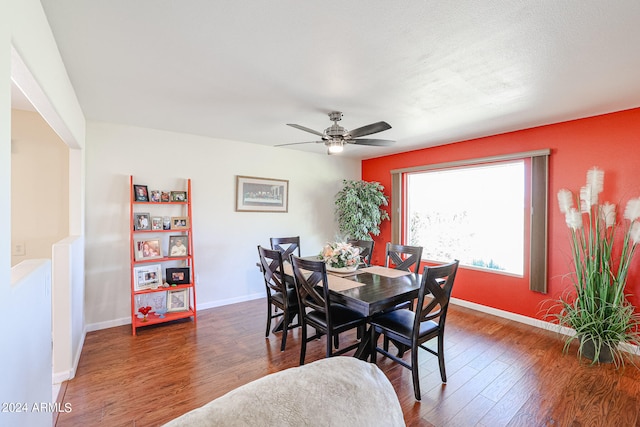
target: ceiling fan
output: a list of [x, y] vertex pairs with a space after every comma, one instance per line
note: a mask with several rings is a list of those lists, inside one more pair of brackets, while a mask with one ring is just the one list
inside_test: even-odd
[[293, 143], [281, 144], [275, 146], [284, 146], [313, 143], [322, 143], [328, 148], [328, 154], [334, 154], [342, 152], [345, 144], [377, 146], [387, 146], [392, 145], [396, 141], [379, 139], [355, 139], [364, 136], [369, 135], [387, 130], [391, 128], [389, 124], [383, 121], [378, 122], [371, 124], [349, 131], [343, 127], [339, 126], [337, 122], [342, 119], [343, 113], [338, 111], [333, 111], [328, 114], [333, 124], [322, 132], [317, 131], [297, 124], [287, 124], [287, 125], [322, 137], [320, 141], [314, 141]]

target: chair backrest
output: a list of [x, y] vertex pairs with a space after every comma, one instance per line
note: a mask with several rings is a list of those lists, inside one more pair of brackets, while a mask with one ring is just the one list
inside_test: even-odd
[[387, 243], [386, 248], [385, 266], [400, 270], [409, 271], [415, 273], [419, 273], [420, 264], [423, 248], [418, 246], [411, 246]]
[[358, 240], [350, 239], [346, 242], [354, 246], [360, 248], [360, 252], [361, 260], [366, 266], [371, 266], [371, 263], [374, 245], [375, 242], [372, 240]]
[[298, 302], [301, 314], [304, 314], [305, 307], [324, 313], [327, 321], [327, 325], [330, 325], [329, 295], [328, 282], [326, 270], [326, 264], [322, 261], [316, 261], [305, 259], [292, 255], [290, 259], [293, 269], [295, 285], [298, 297]]
[[[286, 287], [283, 263], [282, 252], [258, 246], [258, 250], [261, 269], [263, 273], [264, 280], [267, 292], [279, 292], [286, 296]], [[287, 297], [282, 299], [286, 301]]]
[[[414, 327], [414, 331], [419, 332], [421, 322], [432, 320], [437, 322], [441, 330], [444, 328], [445, 321], [454, 282], [458, 267], [459, 261], [455, 260], [454, 262], [439, 266], [431, 267], [425, 266], [422, 281], [418, 297]], [[425, 299], [427, 296], [431, 297], [427, 300], [425, 306]]]
[[283, 260], [289, 260], [291, 254], [295, 255], [300, 256], [300, 239], [299, 235], [294, 237], [290, 237], [270, 238], [270, 242], [272, 250], [277, 250], [283, 252]]

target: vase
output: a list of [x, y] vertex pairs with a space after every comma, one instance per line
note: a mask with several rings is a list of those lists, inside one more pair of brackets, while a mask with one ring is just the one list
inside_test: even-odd
[[338, 273], [348, 273], [356, 271], [358, 267], [358, 265], [351, 266], [347, 267], [333, 267], [326, 263], [326, 267], [327, 271], [330, 271]]
[[[593, 362], [596, 351], [594, 341], [588, 338], [584, 338], [586, 339], [581, 339], [582, 350], [581, 351], [581, 356], [590, 361]], [[613, 355], [609, 346], [605, 344], [603, 344], [600, 350], [597, 360], [598, 363], [613, 363]]]

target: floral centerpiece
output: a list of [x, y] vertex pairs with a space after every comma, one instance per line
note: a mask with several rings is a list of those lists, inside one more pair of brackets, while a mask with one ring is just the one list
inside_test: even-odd
[[326, 263], [327, 269], [335, 271], [354, 271], [358, 267], [360, 260], [360, 248], [345, 242], [335, 242], [331, 243], [327, 243], [322, 249], [319, 256]]
[[[629, 199], [623, 216], [624, 220], [620, 225], [617, 220], [616, 206], [607, 202], [599, 203], [598, 199], [604, 185], [604, 171], [593, 167], [587, 174], [587, 183], [576, 196], [565, 188], [558, 192], [559, 206], [570, 232], [574, 288], [559, 299], [560, 312], [554, 315], [560, 325], [574, 329], [576, 334], [567, 338], [564, 347], [565, 352], [573, 340], [579, 340], [578, 355], [591, 359], [592, 363], [601, 362], [613, 362], [618, 366], [624, 363], [623, 355], [617, 344], [621, 343], [640, 344], [640, 318], [625, 296], [625, 288], [629, 267], [640, 239], [640, 198]], [[623, 227], [621, 239], [616, 240], [618, 225]], [[622, 239], [622, 249], [614, 250], [615, 243], [620, 243]]]

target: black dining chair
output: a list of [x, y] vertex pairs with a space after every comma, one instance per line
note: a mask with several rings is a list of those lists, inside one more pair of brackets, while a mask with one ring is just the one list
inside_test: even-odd
[[[371, 362], [375, 364], [377, 352], [383, 354], [412, 371], [415, 400], [421, 400], [419, 380], [418, 349], [421, 348], [438, 357], [439, 368], [442, 382], [446, 383], [447, 379], [446, 375], [444, 353], [444, 334], [448, 308], [452, 290], [459, 262], [456, 260], [450, 264], [434, 267], [425, 267], [418, 297], [416, 310], [400, 309], [374, 316], [370, 321], [371, 343]], [[386, 350], [377, 346], [377, 340], [381, 334], [407, 347], [411, 352], [411, 360], [409, 364], [399, 357], [393, 355]], [[433, 350], [423, 344], [437, 337], [437, 350]]]
[[295, 255], [300, 256], [300, 236], [295, 236], [293, 237], [278, 237], [270, 238], [271, 249], [281, 251], [283, 254], [283, 260], [288, 261], [291, 254]]
[[371, 266], [373, 251], [375, 242], [372, 240], [360, 240], [350, 239], [346, 242], [355, 247], [359, 247], [360, 249], [361, 262], [361, 266], [367, 267]]
[[385, 266], [399, 270], [409, 271], [416, 274], [420, 273], [420, 264], [423, 248], [419, 246], [413, 246], [394, 244], [388, 242], [386, 246], [385, 257]]
[[[302, 334], [300, 358], [300, 365], [304, 364], [307, 342], [312, 341], [326, 334], [326, 358], [342, 354], [359, 347], [359, 341], [342, 349], [333, 350], [332, 339], [341, 333], [358, 327], [363, 335], [367, 316], [330, 300], [326, 264], [322, 261], [316, 261], [305, 259], [292, 255], [290, 259], [293, 269], [295, 286], [297, 291], [300, 323], [302, 324]], [[316, 332], [312, 337], [307, 337], [307, 326], [314, 328]]]
[[[281, 317], [281, 323], [273, 331], [282, 327], [281, 351], [285, 350], [288, 328], [300, 326], [299, 317], [296, 325], [290, 325], [292, 321], [299, 313], [298, 306], [298, 301], [295, 289], [286, 285], [283, 263], [282, 252], [265, 248], [258, 246], [259, 259], [266, 289], [268, 310], [265, 337], [269, 336], [272, 319]], [[282, 310], [279, 313], [277, 309]]]

